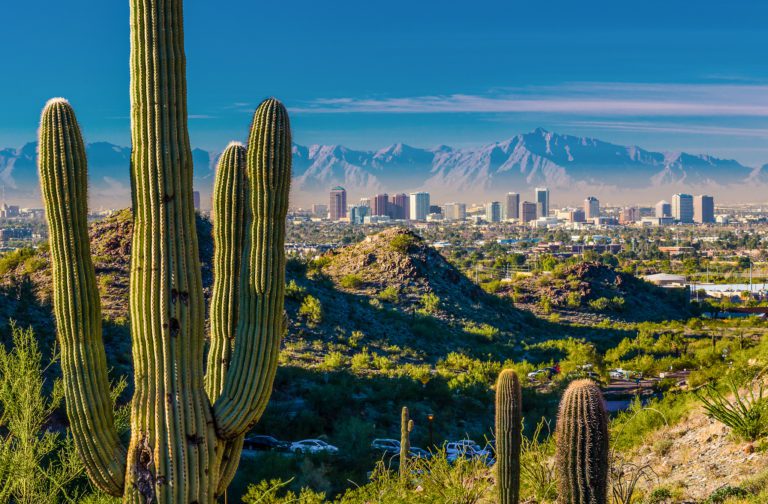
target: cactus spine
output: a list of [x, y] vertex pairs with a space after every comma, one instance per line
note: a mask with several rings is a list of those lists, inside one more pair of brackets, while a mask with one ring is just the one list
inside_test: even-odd
[[[46, 210], [50, 224], [55, 311], [60, 342], [68, 411], [74, 438], [92, 481], [101, 489], [130, 503], [213, 503], [229, 483], [239, 460], [243, 434], [261, 417], [271, 392], [284, 325], [284, 227], [291, 173], [290, 127], [286, 110], [278, 101], [269, 98], [258, 107], [251, 130], [247, 156], [242, 147], [230, 146], [220, 162], [214, 206], [217, 215], [215, 276], [217, 283], [211, 318], [213, 344], [206, 377], [204, 373], [204, 306], [192, 194], [192, 161], [187, 128], [185, 55], [183, 45], [182, 0], [131, 0], [131, 41], [132, 195], [134, 219], [130, 287], [130, 304], [135, 393], [132, 401], [131, 438], [127, 450], [120, 444], [114, 426], [100, 326], [101, 315], [87, 233], [86, 161], [82, 139], [71, 107], [64, 100], [53, 100], [46, 106], [41, 120], [39, 165]], [[223, 224], [229, 211], [229, 228]]]
[[566, 504], [605, 504], [607, 500], [608, 461], [609, 451], [608, 417], [602, 395], [598, 386], [592, 380], [579, 380], [571, 383], [567, 389], [560, 404], [556, 432], [557, 437], [556, 462], [559, 475], [559, 502]]
[[401, 441], [399, 457], [399, 473], [401, 478], [405, 479], [408, 475], [408, 464], [411, 446], [410, 443], [410, 434], [414, 427], [414, 422], [410, 419], [408, 407], [403, 407], [401, 414]]
[[520, 456], [522, 437], [521, 386], [517, 375], [513, 370], [505, 369], [499, 375], [496, 388], [495, 417], [496, 457], [497, 484], [499, 492], [499, 504], [517, 504], [519, 500], [520, 474]]

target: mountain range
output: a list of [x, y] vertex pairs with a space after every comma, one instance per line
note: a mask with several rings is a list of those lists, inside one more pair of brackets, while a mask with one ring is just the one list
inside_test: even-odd
[[[325, 200], [329, 187], [343, 185], [353, 197], [369, 196], [379, 192], [404, 192], [427, 189], [436, 199], [468, 201], [498, 197], [509, 191], [524, 192], [536, 186], [546, 186], [564, 195], [573, 193], [576, 199], [588, 194], [656, 194], [669, 196], [669, 191], [702, 189], [713, 190], [740, 187], [756, 188], [768, 183], [768, 165], [756, 168], [745, 166], [736, 161], [698, 154], [653, 152], [636, 146], [622, 146], [599, 140], [554, 133], [540, 128], [504, 141], [468, 148], [439, 147], [427, 149], [398, 144], [376, 151], [355, 150], [338, 145], [293, 146], [294, 164], [293, 204], [304, 205]], [[129, 168], [130, 148], [97, 141], [87, 146], [91, 184], [92, 205], [113, 207], [129, 203]], [[30, 204], [40, 199], [35, 161], [36, 144], [30, 143], [19, 149], [0, 149], [0, 182], [6, 186], [9, 201], [23, 201]], [[206, 201], [212, 184], [217, 153], [194, 148], [195, 185]]]

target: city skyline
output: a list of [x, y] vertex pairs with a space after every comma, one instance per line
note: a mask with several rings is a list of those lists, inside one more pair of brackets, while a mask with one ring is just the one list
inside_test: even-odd
[[[439, 10], [429, 3], [389, 2], [385, 6], [393, 12], [408, 12], [408, 16], [378, 16], [372, 25], [370, 8], [345, 0], [331, 11], [307, 0], [284, 4], [255, 5], [244, 0], [234, 0], [227, 11], [212, 3], [191, 3], [186, 9], [191, 143], [201, 148], [218, 152], [231, 140], [246, 136], [250, 113], [261, 98], [278, 93], [291, 111], [296, 141], [303, 145], [342, 144], [357, 149], [375, 149], [398, 142], [425, 147], [447, 144], [457, 146], [480, 145], [539, 127], [662, 151], [687, 151], [738, 160], [751, 168], [768, 162], [768, 69], [760, 63], [768, 5], [759, 2], [736, 0], [728, 10], [713, 0], [699, 2], [694, 12], [685, 5], [654, 0], [629, 6], [601, 0], [584, 5], [557, 0], [547, 9], [546, 28], [522, 23], [509, 30], [508, 19], [540, 19], [540, 6], [487, 0], [468, 6], [462, 2], [444, 2]], [[2, 59], [24, 79], [6, 78], [0, 81], [0, 107], [4, 112], [0, 133], [0, 147], [18, 147], [34, 138], [40, 109], [50, 96], [66, 95], [77, 108], [87, 139], [128, 145], [128, 68], [127, 3], [72, 0], [65, 5], [48, 0], [33, 4], [16, 2], [5, 5], [7, 39], [20, 42], [6, 45]], [[63, 51], [80, 57], [38, 65], [39, 56], [55, 40]], [[224, 86], [217, 76], [222, 67], [231, 73]], [[251, 24], [256, 19], [271, 19], [253, 31]], [[253, 51], [231, 50], [235, 47], [252, 47]], [[515, 64], [505, 64], [513, 53]]]

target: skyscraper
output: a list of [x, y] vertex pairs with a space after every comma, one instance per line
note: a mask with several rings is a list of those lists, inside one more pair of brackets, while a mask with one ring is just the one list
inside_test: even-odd
[[714, 197], [707, 195], [699, 195], [694, 198], [693, 217], [694, 222], [699, 223], [715, 223], [714, 208]]
[[389, 196], [385, 193], [381, 194], [374, 196], [371, 202], [371, 216], [388, 216]]
[[636, 205], [631, 207], [626, 207], [622, 209], [620, 214], [619, 221], [620, 224], [628, 224], [640, 221], [640, 209]]
[[513, 219], [519, 219], [520, 197], [519, 193], [510, 192], [506, 196], [504, 218], [508, 220]]
[[672, 217], [672, 206], [669, 202], [665, 200], [660, 200], [655, 206], [655, 217], [660, 218], [665, 218]]
[[682, 223], [692, 223], [694, 210], [693, 207], [693, 197], [688, 194], [679, 193], [674, 195], [673, 194], [672, 207], [672, 216], [678, 221]]
[[426, 192], [416, 192], [410, 194], [409, 210], [410, 212], [410, 220], [421, 221], [425, 221], [428, 214], [429, 214], [430, 202], [430, 195]]
[[527, 223], [536, 220], [537, 212], [537, 204], [532, 202], [523, 201], [520, 206], [519, 218], [522, 223]]
[[486, 221], [493, 223], [500, 222], [501, 220], [501, 203], [497, 201], [493, 201], [486, 204]]
[[446, 220], [466, 220], [466, 204], [460, 203], [450, 202], [452, 203], [446, 203], [443, 208], [443, 215]]
[[550, 193], [548, 188], [536, 188], [535, 191], [536, 198], [537, 212], [538, 217], [547, 217], [549, 214], [549, 207]]
[[347, 194], [345, 188], [338, 186], [332, 189], [330, 193], [329, 216], [331, 221], [338, 221], [347, 217]]
[[587, 221], [592, 220], [600, 216], [600, 209], [599, 200], [592, 196], [590, 196], [585, 199], [584, 204], [584, 208], [585, 218]]
[[402, 193], [400, 194], [396, 194], [390, 197], [388, 213], [391, 219], [406, 220], [410, 218], [409, 205], [409, 195]]

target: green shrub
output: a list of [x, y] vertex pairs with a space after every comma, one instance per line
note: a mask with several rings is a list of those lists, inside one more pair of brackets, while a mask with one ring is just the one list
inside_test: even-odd
[[602, 312], [607, 311], [610, 306], [610, 300], [604, 297], [600, 297], [600, 298], [592, 300], [588, 302], [590, 308], [595, 311]]
[[478, 324], [474, 322], [470, 322], [465, 324], [463, 328], [466, 333], [474, 335], [479, 337], [488, 341], [492, 341], [498, 337], [500, 333], [499, 329], [490, 325], [486, 323]]
[[307, 295], [304, 299], [299, 310], [299, 315], [305, 318], [309, 326], [317, 326], [323, 321], [323, 311], [321, 303], [318, 299], [311, 295]]
[[390, 246], [393, 251], [403, 254], [410, 252], [412, 248], [415, 244], [417, 240], [413, 235], [409, 234], [399, 234], [392, 238], [390, 242]]
[[302, 301], [306, 294], [306, 288], [297, 284], [295, 280], [291, 280], [286, 286], [285, 295], [286, 298], [291, 299], [298, 301]]
[[423, 295], [420, 301], [422, 307], [422, 311], [426, 314], [434, 314], [438, 312], [440, 308], [441, 299], [435, 294], [430, 292]]
[[363, 284], [363, 279], [358, 275], [354, 274], [350, 274], [345, 276], [340, 280], [340, 284], [343, 288], [355, 290], [359, 289]]
[[567, 307], [574, 309], [581, 307], [582, 301], [582, 297], [579, 292], [571, 291], [567, 297]]
[[400, 300], [399, 291], [395, 286], [389, 286], [384, 289], [378, 293], [377, 297], [379, 301], [387, 302], [393, 304], [398, 304]]
[[249, 486], [247, 492], [242, 498], [243, 504], [322, 504], [326, 502], [324, 493], [315, 492], [308, 488], [303, 488], [298, 495], [292, 491], [285, 489], [292, 481], [284, 481], [277, 479], [268, 480], [270, 481], [265, 480]]
[[17, 267], [36, 255], [35, 249], [30, 248], [21, 248], [3, 255], [0, 259], [0, 275], [4, 275], [12, 270], [15, 270]]
[[341, 369], [345, 364], [347, 360], [345, 356], [340, 352], [334, 351], [325, 355], [324, 360], [323, 358], [322, 368], [331, 371]]

